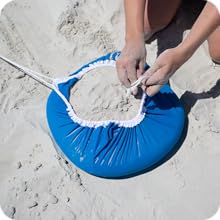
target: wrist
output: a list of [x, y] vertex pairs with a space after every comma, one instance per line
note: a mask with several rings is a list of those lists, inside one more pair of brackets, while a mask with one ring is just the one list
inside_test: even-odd
[[144, 39], [144, 33], [140, 32], [142, 33], [127, 33], [125, 37], [125, 40], [126, 44], [129, 43], [136, 43], [134, 42], [141, 43], [139, 42], [143, 43], [145, 42]]
[[180, 44], [179, 44], [176, 48], [179, 53], [186, 62], [194, 53], [196, 49], [195, 49], [191, 46], [186, 44], [183, 42]]

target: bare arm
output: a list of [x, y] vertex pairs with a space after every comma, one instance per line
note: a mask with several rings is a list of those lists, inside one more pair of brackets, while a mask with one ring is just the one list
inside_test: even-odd
[[189, 54], [190, 57], [195, 51], [208, 37], [220, 24], [220, 15], [217, 9], [213, 4], [208, 2], [193, 26], [191, 31], [189, 34], [180, 46], [181, 46], [183, 50]]
[[[144, 73], [144, 67], [146, 56], [146, 52], [144, 38], [144, 16], [145, 6], [146, 0], [124, 0], [125, 16], [126, 28], [125, 33], [125, 45], [119, 58], [116, 64], [118, 75], [119, 80], [128, 88], [132, 82], [136, 81], [138, 77]], [[135, 93], [138, 91], [134, 91], [134, 95]]]
[[150, 97], [155, 94], [159, 91], [163, 84], [167, 83], [171, 75], [174, 74], [177, 69], [191, 57], [196, 50], [208, 37], [220, 24], [220, 15], [217, 9], [213, 4], [208, 2], [201, 13], [197, 20], [193, 26], [190, 32], [186, 38], [180, 45], [175, 48], [169, 49], [163, 52], [157, 59], [152, 67], [145, 73], [148, 78], [143, 84], [144, 84], [143, 88]]
[[143, 39], [144, 37], [144, 13], [146, 0], [125, 0], [124, 3], [125, 13], [126, 31], [126, 35], [125, 37], [126, 41], [133, 40], [131, 41], [138, 39], [136, 40]]

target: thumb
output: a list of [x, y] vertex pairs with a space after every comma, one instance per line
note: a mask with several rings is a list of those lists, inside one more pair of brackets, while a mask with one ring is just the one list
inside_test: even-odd
[[150, 77], [148, 79], [145, 83], [146, 87], [147, 86], [159, 85], [166, 84], [169, 78], [169, 70], [166, 66], [164, 67], [158, 68], [156, 72], [154, 72], [154, 74]]
[[159, 68], [157, 64], [155, 63], [142, 75], [145, 76], [145, 80], [141, 81], [144, 83], [142, 84], [146, 84], [147, 81], [157, 72]]
[[148, 96], [152, 97], [153, 96], [160, 91], [160, 90], [163, 85], [154, 85], [152, 86], [146, 87], [145, 91]]

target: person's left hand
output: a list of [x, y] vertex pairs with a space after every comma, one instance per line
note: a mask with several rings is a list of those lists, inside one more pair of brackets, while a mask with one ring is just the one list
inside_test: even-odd
[[159, 56], [151, 68], [150, 68], [143, 74], [146, 75], [146, 79], [142, 81], [142, 89], [146, 92], [148, 96], [152, 96], [156, 94], [164, 84], [166, 84], [171, 76], [172, 76], [181, 65], [187, 61], [188, 57], [185, 53], [183, 53], [182, 49], [178, 47], [170, 49], [168, 49], [161, 54]]

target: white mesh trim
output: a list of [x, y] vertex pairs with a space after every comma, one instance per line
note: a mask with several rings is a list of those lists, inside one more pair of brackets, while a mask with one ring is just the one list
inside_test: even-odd
[[[83, 75], [89, 71], [98, 67], [106, 66], [110, 66], [115, 67], [116, 60], [102, 60], [91, 63], [88, 67], [83, 68], [81, 71], [74, 75], [60, 79], [54, 79], [44, 75], [35, 71], [33, 71], [14, 62], [0, 55], [0, 59], [4, 60], [4, 61], [21, 71], [22, 71], [36, 80], [49, 88], [53, 89], [60, 97], [63, 100], [67, 107], [67, 111], [69, 116], [73, 121], [78, 123], [82, 126], [91, 127], [97, 127], [102, 126], [106, 127], [109, 123], [114, 123], [122, 127], [133, 127], [140, 123], [144, 118], [145, 114], [143, 110], [143, 107], [146, 96], [146, 94], [143, 94], [140, 106], [138, 113], [133, 119], [124, 121], [113, 120], [97, 121], [92, 121], [84, 120], [78, 117], [75, 112], [72, 106], [62, 93], [59, 91], [58, 84], [66, 82], [71, 79], [75, 78], [80, 79]], [[138, 79], [135, 83], [135, 85], [140, 83]], [[109, 54], [111, 59], [114, 53], [113, 54]]]
[[55, 79], [53, 82], [53, 88], [55, 91], [60, 97], [63, 100], [67, 107], [67, 111], [70, 118], [75, 122], [85, 127], [91, 127], [95, 128], [101, 126], [105, 127], [111, 123], [117, 124], [118, 126], [123, 127], [133, 127], [140, 123], [144, 118], [145, 114], [143, 110], [146, 94], [143, 94], [142, 97], [140, 107], [138, 113], [133, 119], [129, 120], [122, 121], [118, 120], [113, 120], [95, 121], [91, 121], [82, 119], [77, 116], [72, 106], [63, 94], [59, 91], [58, 84], [67, 82], [71, 79], [75, 78], [79, 79], [86, 73], [98, 67], [106, 66], [110, 66], [115, 67], [116, 60], [105, 60], [103, 61], [99, 61], [92, 63], [87, 67], [83, 68], [80, 72], [72, 76], [61, 79]]

